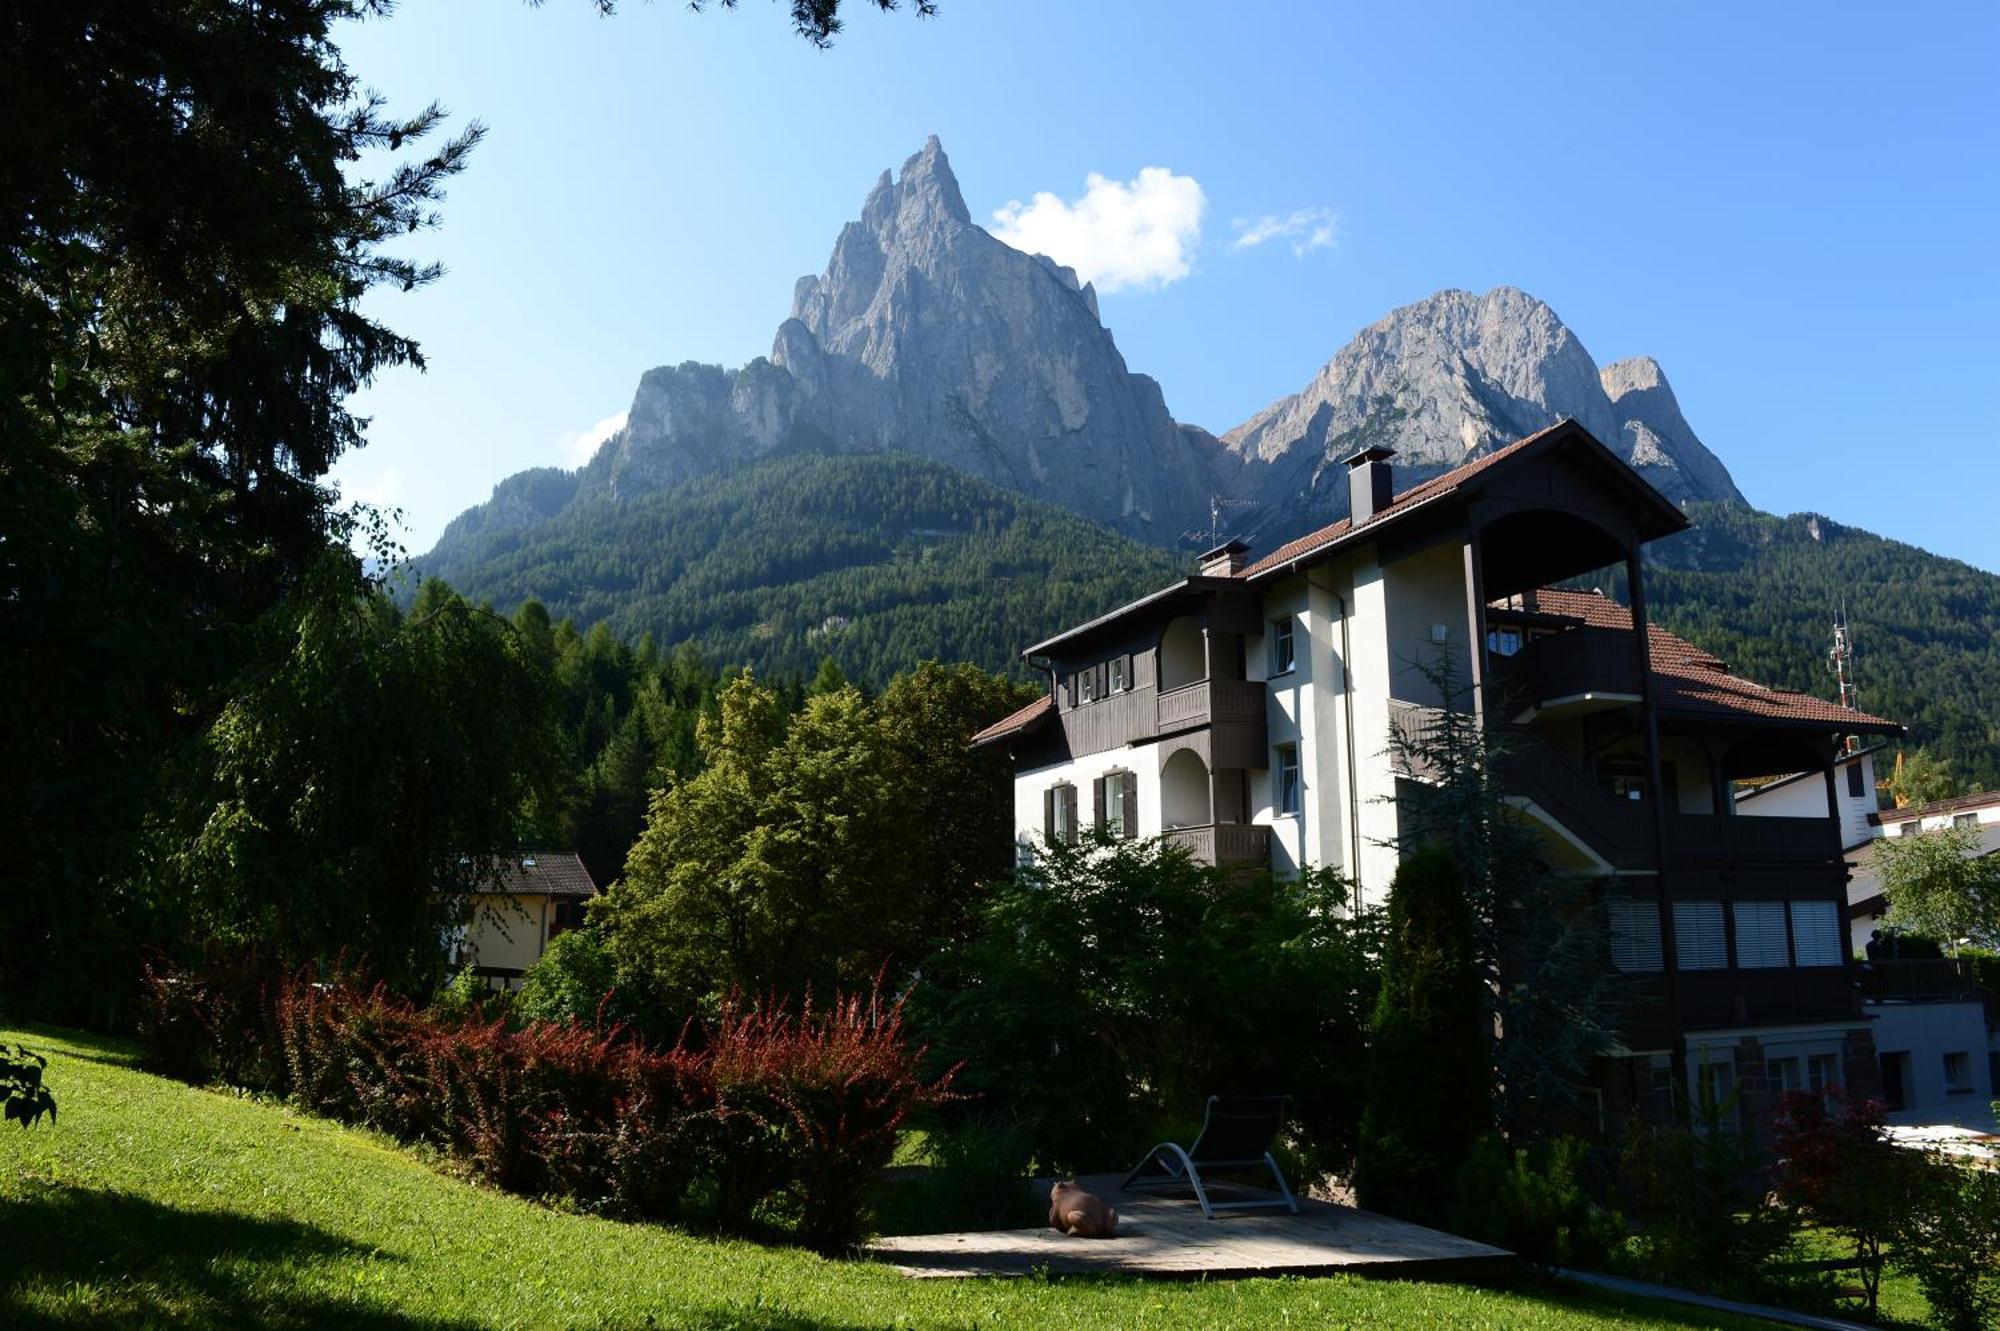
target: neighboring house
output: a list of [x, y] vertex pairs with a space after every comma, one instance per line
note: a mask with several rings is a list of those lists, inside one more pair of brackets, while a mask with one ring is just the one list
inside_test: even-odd
[[1881, 880], [1880, 847], [1885, 839], [1937, 831], [1955, 825], [1977, 830], [1971, 853], [1980, 856], [2000, 854], [2000, 792], [1985, 792], [1921, 806], [1883, 810], [1871, 818], [1870, 837], [1848, 852], [1850, 942], [1861, 963], [1860, 976], [1865, 1012], [1874, 1022], [1874, 1039], [1880, 1061], [1883, 1099], [1896, 1123], [1990, 1123], [1989, 1104], [2000, 1095], [2000, 999], [1980, 986], [1970, 962], [1953, 958], [1898, 955], [1904, 947], [1882, 931], [1888, 907]]
[[468, 894], [468, 922], [453, 941], [451, 963], [455, 969], [469, 966], [494, 989], [518, 988], [522, 974], [540, 958], [552, 939], [584, 922], [584, 905], [598, 890], [579, 857], [571, 852], [532, 851], [501, 861], [494, 878]]
[[[1502, 779], [1539, 834], [1547, 865], [1602, 879], [1611, 931], [1605, 954], [1638, 996], [1622, 1019], [1623, 1050], [1600, 1070], [1597, 1087], [1605, 1111], [1664, 1110], [1675, 1088], [1700, 1085], [1760, 1114], [1776, 1091], [1841, 1081], [1873, 1094], [1877, 1070], [1845, 940], [1843, 736], [1900, 734], [1896, 723], [1735, 677], [1720, 660], [1647, 622], [1640, 551], [1646, 543], [1688, 528], [1688, 518], [1581, 427], [1568, 420], [1396, 494], [1387, 450], [1366, 448], [1346, 459], [1352, 516], [1249, 562], [1239, 541], [1205, 554], [1197, 574], [1027, 649], [1026, 659], [1049, 676], [1049, 693], [973, 738], [1011, 753], [1021, 852], [1099, 821], [1128, 836], [1167, 836], [1206, 862], [1292, 869], [1308, 863], [1344, 869], [1365, 905], [1381, 903], [1397, 866], [1398, 797], [1424, 774], [1400, 770], [1388, 754], [1391, 724], [1420, 727], [1444, 705], [1468, 706], [1508, 736]], [[1553, 585], [1610, 567], [1624, 572], [1632, 604]], [[1784, 798], [1742, 808], [1737, 783], [1811, 772]], [[1423, 667], [1442, 660], [1469, 691], [1443, 698]]]

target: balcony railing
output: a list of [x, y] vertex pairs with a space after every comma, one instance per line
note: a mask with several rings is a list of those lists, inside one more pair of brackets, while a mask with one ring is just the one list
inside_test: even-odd
[[1156, 699], [1158, 731], [1163, 734], [1217, 724], [1244, 723], [1263, 725], [1265, 718], [1265, 685], [1260, 681], [1205, 679], [1158, 694]]
[[1934, 958], [1870, 960], [1859, 965], [1860, 985], [1863, 997], [1871, 1001], [1969, 1001], [1985, 997], [1972, 963], [1962, 959]]
[[1491, 677], [1509, 703], [1509, 712], [1587, 694], [1639, 695], [1641, 682], [1636, 641], [1631, 631], [1581, 627], [1529, 640], [1513, 657], [1492, 657]]
[[1839, 855], [1838, 826], [1831, 818], [1690, 815], [1674, 814], [1667, 819], [1668, 857], [1679, 862], [1719, 861], [1736, 862], [1819, 861], [1834, 859]]
[[1227, 867], [1240, 866], [1265, 867], [1269, 865], [1269, 826], [1262, 824], [1223, 823], [1168, 828], [1162, 834], [1164, 839], [1187, 850], [1191, 857], [1199, 863]]

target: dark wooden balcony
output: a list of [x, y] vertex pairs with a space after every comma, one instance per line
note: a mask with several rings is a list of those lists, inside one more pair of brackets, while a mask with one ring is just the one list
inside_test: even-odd
[[1162, 833], [1163, 839], [1186, 849], [1192, 858], [1199, 863], [1225, 867], [1268, 867], [1270, 861], [1269, 842], [1270, 828], [1265, 824], [1221, 823], [1169, 828]]
[[1156, 701], [1158, 734], [1167, 734], [1218, 724], [1252, 724], [1261, 727], [1265, 724], [1265, 686], [1261, 681], [1204, 679], [1157, 694]]
[[1595, 707], [1624, 705], [1640, 697], [1641, 681], [1636, 640], [1632, 632], [1586, 626], [1532, 639], [1512, 656], [1490, 658], [1490, 676], [1507, 715], [1517, 717], [1551, 710], [1572, 714]]
[[1667, 821], [1667, 849], [1670, 862], [1680, 864], [1724, 863], [1728, 864], [1829, 862], [1839, 857], [1838, 824], [1831, 818], [1726, 816], [1670, 814]]
[[1985, 992], [1979, 985], [1973, 963], [1960, 958], [1870, 960], [1859, 965], [1861, 995], [1868, 1001], [1910, 1002], [1970, 1001], [1985, 998]]

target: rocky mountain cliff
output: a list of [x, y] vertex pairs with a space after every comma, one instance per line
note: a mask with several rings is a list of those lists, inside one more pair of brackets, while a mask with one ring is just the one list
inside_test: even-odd
[[1099, 317], [1095, 292], [1065, 266], [1012, 249], [973, 223], [943, 150], [935, 136], [893, 176], [885, 170], [854, 221], [843, 227], [824, 274], [802, 278], [769, 354], [734, 371], [693, 362], [651, 370], [641, 379], [625, 426], [582, 471], [580, 497], [631, 496], [792, 449], [913, 452], [1031, 496], [1052, 499], [1124, 531], [1169, 544], [1204, 511], [1221, 451], [1203, 436], [1184, 433], [1170, 416], [1157, 382], [1130, 372]]
[[1642, 357], [1601, 368], [1549, 306], [1514, 288], [1440, 292], [1364, 328], [1303, 388], [1220, 437], [1172, 418], [1156, 381], [1129, 370], [1100, 318], [1095, 291], [1054, 260], [1017, 251], [975, 224], [935, 136], [893, 176], [886, 170], [836, 242], [824, 273], [801, 279], [769, 353], [736, 370], [691, 361], [646, 372], [636, 390], [625, 424], [578, 474], [539, 469], [503, 480], [489, 501], [454, 520], [427, 563], [461, 563], [472, 541], [528, 530], [577, 504], [628, 499], [789, 452], [908, 452], [1053, 503], [1165, 547], [1201, 539], [1217, 495], [1254, 501], [1229, 511], [1231, 530], [1263, 540], [1318, 526], [1345, 510], [1336, 459], [1363, 442], [1390, 445], [1406, 480], [1436, 473], [1565, 416], [1575, 417], [1674, 499], [1742, 501], [1733, 481], [1688, 425], [1657, 362]]
[[1436, 474], [1567, 416], [1576, 419], [1675, 501], [1743, 500], [1728, 472], [1688, 426], [1658, 363], [1641, 356], [1601, 369], [1549, 306], [1516, 288], [1500, 287], [1481, 295], [1450, 289], [1394, 311], [1358, 334], [1298, 393], [1279, 400], [1221, 438], [1241, 467], [1232, 491], [1265, 505], [1257, 526], [1274, 531], [1328, 520], [1346, 509], [1336, 462], [1361, 444], [1382, 444], [1396, 450], [1399, 480]]

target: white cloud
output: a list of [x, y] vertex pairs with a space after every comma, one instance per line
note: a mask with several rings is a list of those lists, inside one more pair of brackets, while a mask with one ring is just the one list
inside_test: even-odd
[[1253, 218], [1234, 218], [1231, 225], [1238, 233], [1231, 244], [1231, 249], [1248, 249], [1276, 240], [1288, 241], [1294, 256], [1301, 257], [1313, 250], [1333, 247], [1338, 241], [1338, 216], [1329, 208], [1317, 207], [1295, 210], [1287, 214], [1268, 214]]
[[595, 423], [584, 430], [562, 436], [558, 442], [564, 466], [574, 469], [586, 465], [602, 443], [626, 425], [628, 412], [620, 412]]
[[385, 509], [396, 507], [402, 500], [405, 490], [405, 475], [401, 469], [392, 467], [378, 471], [366, 478], [342, 483], [341, 490], [344, 499]]
[[995, 236], [1016, 249], [1048, 256], [1077, 270], [1080, 281], [1094, 282], [1104, 294], [1125, 289], [1156, 289], [1188, 276], [1208, 199], [1196, 179], [1149, 165], [1128, 182], [1112, 181], [1096, 173], [1087, 174], [1083, 196], [1067, 202], [1050, 192], [1038, 192], [1028, 204], [1012, 200], [993, 214]]

